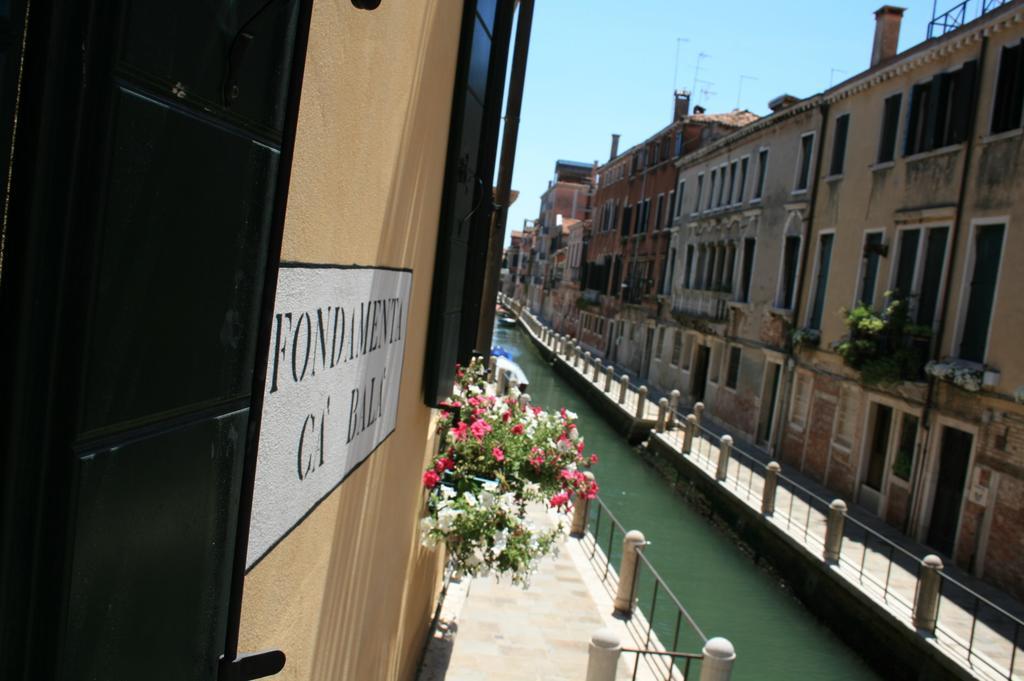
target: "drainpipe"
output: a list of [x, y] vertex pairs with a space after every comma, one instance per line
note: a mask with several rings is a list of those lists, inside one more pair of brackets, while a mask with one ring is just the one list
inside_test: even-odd
[[501, 257], [509, 208], [512, 178], [519, 126], [523, 92], [534, 6], [534, 0], [519, 0], [519, 10], [504, 127], [495, 200], [497, 207], [489, 243], [481, 301], [481, 311], [475, 347], [489, 352], [494, 326], [495, 308], [501, 263]]
[[[798, 322], [804, 295], [804, 283], [807, 272], [809, 254], [812, 250], [810, 239], [812, 232], [812, 223], [821, 181], [821, 170], [830, 105], [823, 97], [819, 106], [821, 121], [816, 142], [817, 146], [814, 163], [813, 174], [814, 181], [809, 203], [803, 238], [803, 249], [793, 305], [793, 324], [795, 329]], [[788, 413], [792, 381], [795, 370], [796, 357], [791, 340], [787, 338], [786, 343], [787, 364], [781, 381], [782, 399], [776, 402], [779, 415]], [[773, 440], [770, 444], [770, 451], [773, 459], [781, 447], [783, 427], [773, 429]]]
[[[977, 135], [978, 109], [980, 105], [980, 88], [988, 50], [989, 39], [986, 35], [983, 39], [978, 64], [975, 96], [976, 100], [971, 112], [971, 119], [968, 127], [970, 132], [966, 141], [956, 209], [956, 215], [950, 240], [949, 267], [945, 289], [942, 294], [938, 330], [932, 346], [932, 359], [939, 360], [947, 323], [947, 316], [953, 283], [952, 276], [964, 220], [964, 213], [969, 171]], [[919, 492], [923, 477], [923, 458], [929, 450], [932, 440], [932, 430], [930, 420], [930, 414], [933, 408], [934, 396], [937, 379], [929, 377], [925, 403], [922, 413], [921, 426], [927, 435], [915, 460], [919, 462], [914, 473], [908, 503], [908, 512], [904, 520], [902, 531], [906, 534], [912, 518], [921, 510], [914, 507], [921, 502]]]

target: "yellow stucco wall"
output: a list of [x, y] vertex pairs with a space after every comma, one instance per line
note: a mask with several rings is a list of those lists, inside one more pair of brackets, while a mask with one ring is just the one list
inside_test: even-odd
[[349, 0], [317, 0], [313, 12], [281, 260], [412, 268], [413, 279], [397, 426], [390, 438], [247, 575], [243, 600], [240, 651], [278, 648], [289, 658], [280, 679], [408, 679], [413, 677], [429, 623], [439, 578], [439, 555], [420, 549], [416, 530], [423, 500], [420, 477], [431, 442], [431, 411], [423, 404], [421, 387], [435, 247], [462, 3], [455, 0], [407, 0], [383, 3], [373, 12], [355, 10]]

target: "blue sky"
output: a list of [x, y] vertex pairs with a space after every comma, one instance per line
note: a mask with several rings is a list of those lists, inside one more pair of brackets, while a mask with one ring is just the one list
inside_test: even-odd
[[[697, 55], [703, 53], [695, 101], [713, 112], [735, 109], [743, 75], [740, 107], [764, 115], [769, 100], [782, 93], [809, 96], [868, 67], [874, 30], [874, 11], [884, 4], [881, 0], [779, 0], [771, 3], [748, 0], [536, 0], [513, 184], [521, 196], [510, 209], [506, 235], [538, 214], [540, 194], [545, 190], [557, 158], [586, 162], [607, 160], [612, 132], [622, 134], [620, 149], [628, 148], [671, 122], [673, 88], [693, 88]], [[896, 4], [907, 8], [901, 28], [900, 51], [924, 40], [932, 11], [932, 0], [910, 0]], [[956, 4], [956, 0], [938, 0], [939, 13]], [[678, 44], [678, 69], [675, 65], [678, 38], [688, 39]]]

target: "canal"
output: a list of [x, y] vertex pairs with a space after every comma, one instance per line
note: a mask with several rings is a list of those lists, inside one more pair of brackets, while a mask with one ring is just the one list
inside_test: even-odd
[[[674, 492], [669, 483], [652, 467], [576, 392], [545, 363], [522, 329], [498, 326], [493, 343], [510, 351], [529, 377], [532, 402], [546, 408], [565, 407], [577, 413], [587, 453], [597, 453], [601, 461], [594, 468], [602, 499], [627, 529], [640, 529], [651, 543], [645, 553], [706, 635], [728, 637], [738, 651], [734, 677], [739, 681], [791, 681], [799, 679], [855, 681], [879, 678], [858, 655], [808, 612], [781, 584], [779, 577], [758, 566], [735, 543]], [[665, 638], [671, 643], [671, 630]]]

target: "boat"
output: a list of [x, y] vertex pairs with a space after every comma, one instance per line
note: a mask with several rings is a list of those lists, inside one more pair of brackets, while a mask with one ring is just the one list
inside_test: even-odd
[[499, 324], [505, 326], [514, 326], [517, 320], [504, 307], [500, 305], [496, 305], [496, 319]]
[[500, 346], [493, 346], [491, 353], [496, 360], [496, 369], [502, 369], [508, 380], [508, 385], [516, 385], [521, 392], [526, 392], [529, 384], [527, 376], [521, 367], [515, 362], [511, 353]]

